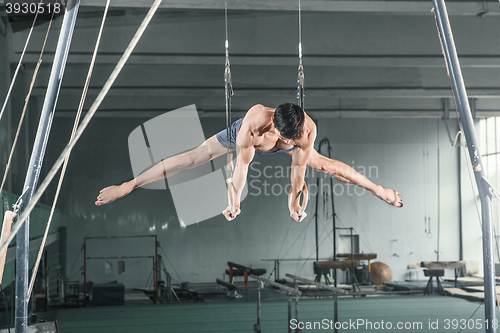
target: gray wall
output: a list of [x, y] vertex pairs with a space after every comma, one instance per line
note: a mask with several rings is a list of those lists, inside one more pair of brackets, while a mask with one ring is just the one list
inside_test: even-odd
[[[358, 111], [401, 111], [403, 116], [442, 117], [443, 109], [442, 99], [451, 97], [430, 7], [427, 14], [336, 13], [304, 12], [303, 34], [307, 84], [306, 109], [342, 116], [346, 119], [319, 119], [318, 141], [326, 135], [332, 143], [334, 157], [369, 174], [376, 183], [399, 190], [405, 201], [404, 209], [395, 209], [366, 193], [357, 196], [352, 187], [335, 181], [335, 200], [339, 226], [354, 227], [361, 240], [361, 252], [374, 252], [393, 269], [395, 281], [406, 278], [408, 264], [438, 258], [438, 220], [440, 225], [439, 252], [441, 260], [459, 260], [459, 221], [462, 214], [465, 259], [481, 261], [481, 242], [474, 202], [463, 158], [459, 165], [457, 151], [450, 157], [451, 144], [444, 121], [436, 119], [347, 119]], [[149, 118], [136, 116], [148, 111], [157, 114], [195, 103], [208, 113], [224, 110], [222, 82], [223, 50], [223, 17], [221, 11], [165, 12], [156, 16], [137, 49], [99, 110], [111, 117], [96, 117], [73, 151], [58, 207], [63, 213], [63, 224], [68, 227], [68, 278], [81, 279], [79, 268], [83, 265], [81, 249], [84, 237], [104, 236], [157, 235], [167, 260], [167, 268], [177, 281], [210, 281], [221, 276], [228, 260], [271, 270], [273, 264], [260, 261], [265, 258], [310, 258], [314, 256], [314, 196], [310, 201], [307, 220], [299, 224], [289, 218], [285, 196], [254, 196], [255, 188], [249, 188], [250, 194], [243, 204], [243, 213], [231, 224], [221, 216], [184, 228], [180, 227], [170, 191], [139, 190], [109, 206], [95, 207], [94, 202], [100, 188], [132, 179], [127, 143], [129, 133]], [[234, 97], [235, 110], [245, 110], [259, 102], [273, 107], [285, 99], [293, 99], [297, 64], [296, 12], [258, 12], [236, 11], [229, 20], [234, 84], [244, 92]], [[494, 58], [500, 45], [494, 42], [499, 20], [492, 15], [482, 20], [471, 15], [451, 17], [459, 53], [464, 55], [464, 74], [468, 87], [476, 90], [479, 110], [498, 112], [496, 81], [499, 67]], [[76, 109], [98, 27], [100, 12], [87, 7], [86, 15], [79, 18], [47, 153], [41, 179], [67, 142], [72, 124], [70, 116]], [[146, 12], [131, 10], [109, 17], [86, 107], [91, 103]], [[21, 138], [13, 165], [11, 191], [19, 195], [50, 70], [51, 54], [56, 47], [58, 19], [49, 38], [46, 59], [42, 66]], [[0, 163], [6, 164], [8, 124], [17, 125], [27, 86], [45, 31], [44, 25], [37, 28], [26, 59], [27, 73], [21, 73], [13, 95], [11, 122], [0, 122]], [[26, 37], [24, 32], [0, 38], [0, 92], [4, 97], [12, 70]], [[269, 164], [275, 172], [290, 164], [289, 156], [257, 156], [249, 176], [255, 187], [269, 183], [268, 190], [285, 186], [290, 181], [281, 175], [270, 180], [254, 177]], [[104, 275], [104, 263], [90, 267], [89, 278], [97, 282], [118, 279], [130, 286], [142, 286], [148, 278], [147, 266], [131, 261], [124, 275]], [[123, 255], [147, 255], [152, 247], [145, 242], [129, 246], [111, 242], [93, 244], [94, 254], [117, 255], [117, 249], [123, 249]], [[320, 257], [331, 255], [331, 220], [321, 223]], [[312, 262], [282, 262], [282, 271], [311, 276]], [[225, 123], [224, 118], [202, 118], [206, 138], [222, 129]], [[55, 188], [53, 184], [42, 201], [50, 205]], [[450, 136], [454, 137], [457, 122], [449, 120]], [[462, 213], [459, 207], [459, 174], [462, 185]], [[312, 185], [317, 180], [310, 176], [307, 181]], [[438, 201], [438, 178], [441, 193]], [[438, 176], [438, 146], [440, 153]]]
[[[405, 13], [341, 12], [303, 10], [303, 41], [307, 96], [306, 104], [309, 111], [343, 112], [345, 117], [364, 111], [376, 115], [382, 112], [396, 113], [403, 117], [415, 115], [440, 117], [443, 111], [442, 98], [452, 99], [430, 2], [408, 2]], [[223, 109], [224, 25], [223, 10], [163, 10], [155, 16], [99, 111], [117, 113], [158, 110], [160, 105], [169, 109], [185, 105], [185, 98], [207, 112], [217, 112]], [[230, 51], [234, 86], [239, 98], [234, 100], [234, 109], [240, 111], [257, 102], [269, 105], [280, 103], [284, 96], [293, 98], [297, 72], [298, 19], [296, 11], [229, 11], [228, 20]], [[496, 42], [500, 24], [497, 16], [491, 15], [481, 19], [473, 15], [455, 15], [450, 18], [470, 97], [477, 98], [476, 110], [483, 115], [498, 113], [499, 96], [497, 86], [500, 68], [497, 57], [500, 46]], [[82, 4], [81, 15], [78, 19], [58, 111], [72, 113], [76, 109], [100, 23], [100, 9], [86, 7]], [[105, 27], [89, 94], [89, 102], [96, 96], [145, 14], [145, 10], [114, 11], [113, 7]], [[39, 96], [45, 93], [52, 52], [55, 47], [60, 19], [55, 22], [47, 46], [47, 52], [34, 93]], [[36, 29], [25, 61], [34, 69], [45, 33], [45, 25]], [[14, 34], [12, 52], [22, 51], [27, 32]], [[387, 2], [377, 3], [369, 0], [371, 8], [386, 6]], [[426, 7], [425, 12], [414, 12], [414, 6]], [[321, 3], [326, 6], [335, 5], [334, 1]], [[355, 5], [363, 6], [363, 2], [356, 0]], [[269, 7], [280, 5], [271, 1]], [[470, 7], [480, 6], [479, 1]]]
[[[377, 253], [379, 260], [388, 264], [393, 271], [395, 280], [402, 280], [407, 272], [406, 266], [411, 263], [436, 259], [438, 237], [438, 218], [440, 226], [440, 260], [458, 260], [458, 188], [457, 184], [458, 174], [456, 157], [448, 157], [451, 147], [444, 121], [426, 119], [414, 120], [392, 119], [379, 119], [375, 120], [340, 120], [320, 121], [319, 134], [329, 136], [334, 143], [337, 158], [351, 164], [368, 167], [373, 166], [378, 167], [378, 176], [373, 174], [371, 178], [374, 182], [395, 189], [401, 193], [405, 203], [403, 209], [395, 209], [380, 202], [367, 193], [360, 197], [346, 195], [337, 198], [338, 215], [346, 226], [353, 226], [358, 232], [362, 241], [361, 251]], [[456, 127], [455, 121], [448, 121], [453, 135]], [[438, 170], [438, 132], [440, 152], [440, 174]], [[438, 175], [440, 179], [441, 195], [438, 201]], [[426, 217], [430, 224], [430, 233], [425, 223]], [[442, 205], [438, 217], [438, 202]]]
[[[82, 260], [81, 247], [84, 237], [107, 236], [156, 235], [166, 256], [167, 268], [176, 280], [206, 282], [221, 276], [228, 260], [272, 270], [272, 263], [260, 260], [274, 258], [315, 258], [314, 218], [315, 197], [311, 196], [307, 211], [309, 216], [303, 223], [297, 223], [289, 218], [285, 195], [276, 196], [272, 194], [273, 185], [275, 194], [289, 182], [288, 178], [276, 173], [291, 164], [287, 155], [257, 156], [249, 170], [249, 195], [242, 205], [242, 214], [233, 222], [227, 223], [222, 215], [186, 228], [180, 228], [170, 191], [138, 189], [125, 198], [100, 208], [93, 205], [100, 188], [133, 178], [128, 154], [127, 139], [130, 132], [147, 119], [111, 119], [95, 118], [73, 152], [59, 205], [63, 213], [63, 222], [68, 228], [68, 241], [69, 279], [79, 279]], [[326, 135], [332, 144], [333, 156], [371, 177], [374, 182], [400, 191], [405, 203], [404, 209], [395, 209], [364, 191], [334, 180], [336, 210], [339, 227], [353, 227], [360, 236], [360, 251], [378, 253], [378, 260], [388, 264], [393, 271], [395, 281], [407, 277], [407, 264], [436, 259], [438, 225], [437, 146], [439, 125], [441, 202], [440, 227], [440, 260], [457, 260], [459, 252], [458, 231], [459, 221], [458, 170], [457, 155], [449, 157], [451, 147], [444, 121], [432, 119], [321, 119], [318, 126], [318, 141]], [[123, 275], [104, 275], [104, 262], [89, 267], [89, 279], [98, 282], [117, 279], [136, 285], [144, 284], [150, 274], [143, 269], [129, 270]], [[135, 242], [133, 246], [125, 246], [107, 241], [89, 244], [94, 254], [117, 255], [116, 246], [121, 247], [123, 255], [152, 255], [151, 245], [145, 240], [143, 244]], [[69, 136], [70, 119], [56, 118], [47, 156], [47, 166], [51, 164]], [[331, 221], [323, 221], [323, 208], [320, 206], [320, 257], [330, 256], [332, 252]], [[282, 271], [312, 276], [312, 262], [282, 262]], [[202, 119], [205, 136], [209, 137], [224, 126], [224, 119]], [[307, 181], [313, 194], [315, 190], [316, 174], [310, 171]], [[448, 122], [453, 137], [457, 126], [453, 119]], [[269, 180], [262, 174], [267, 165], [273, 166], [265, 171], [275, 176]], [[430, 232], [426, 233], [425, 217], [430, 220]], [[267, 191], [269, 195], [264, 194], [264, 181], [268, 182]]]

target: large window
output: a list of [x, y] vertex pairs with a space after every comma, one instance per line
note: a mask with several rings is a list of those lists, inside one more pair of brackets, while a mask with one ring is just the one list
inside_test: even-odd
[[[497, 190], [500, 190], [500, 179], [499, 175], [500, 163], [500, 117], [493, 117], [484, 119], [479, 121], [480, 133], [479, 137], [480, 143], [480, 147], [483, 159], [483, 162], [488, 180]], [[497, 233], [500, 232], [500, 206], [498, 200], [493, 199], [493, 222]], [[497, 242], [498, 240], [498, 234], [497, 236]]]

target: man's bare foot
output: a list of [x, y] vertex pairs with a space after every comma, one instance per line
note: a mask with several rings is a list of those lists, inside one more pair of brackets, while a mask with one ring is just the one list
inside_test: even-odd
[[375, 193], [371, 192], [379, 198], [387, 203], [396, 207], [403, 207], [403, 203], [399, 193], [398, 192], [388, 188], [384, 188], [380, 185], [380, 190]]
[[110, 186], [103, 189], [100, 192], [95, 203], [96, 206], [100, 206], [103, 205], [108, 204], [129, 194], [133, 190], [133, 186], [129, 182], [116, 186]]

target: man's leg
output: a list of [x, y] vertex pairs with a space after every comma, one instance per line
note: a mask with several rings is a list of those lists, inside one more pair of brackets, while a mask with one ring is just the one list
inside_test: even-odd
[[348, 183], [357, 185], [367, 189], [374, 195], [392, 205], [399, 207], [403, 206], [402, 200], [398, 192], [375, 184], [367, 178], [349, 166], [339, 161], [331, 159], [318, 153], [316, 150], [314, 150], [307, 164], [318, 171], [327, 173], [339, 180]]
[[169, 177], [182, 170], [194, 168], [224, 154], [227, 150], [223, 145], [219, 143], [215, 135], [208, 139], [198, 147], [188, 152], [173, 156], [158, 163], [132, 180], [117, 186], [110, 186], [101, 190], [95, 203], [98, 206], [110, 203], [129, 194], [133, 190], [155, 181]]

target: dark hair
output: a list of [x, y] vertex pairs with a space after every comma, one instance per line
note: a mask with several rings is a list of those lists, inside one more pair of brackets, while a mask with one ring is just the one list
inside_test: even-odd
[[295, 104], [291, 103], [285, 103], [277, 107], [274, 114], [274, 124], [276, 128], [280, 133], [281, 136], [288, 139], [293, 139], [299, 136], [301, 131], [303, 127], [305, 117], [304, 112], [301, 107]]

